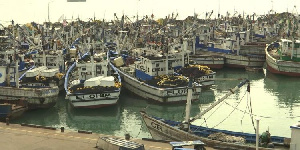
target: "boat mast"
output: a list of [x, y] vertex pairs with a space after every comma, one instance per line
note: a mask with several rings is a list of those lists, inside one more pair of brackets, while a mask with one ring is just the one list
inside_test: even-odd
[[[41, 35], [42, 37], [42, 54], [43, 58], [42, 56], [43, 60], [43, 66], [48, 66], [46, 64], [46, 60], [45, 51], [46, 45], [48, 48], [48, 46], [45, 40], [44, 29], [43, 27], [42, 29]], [[47, 30], [48, 30], [49, 26], [47, 26]], [[47, 32], [49, 31], [45, 31]]]
[[[94, 68], [95, 64], [94, 66], [94, 56], [93, 58], [94, 54], [94, 48], [93, 47], [91, 48], [90, 49], [91, 63], [92, 67], [91, 74], [92, 72], [92, 77], [95, 77]], [[93, 41], [93, 46], [94, 44], [94, 39]], [[90, 46], [90, 43], [89, 44]]]
[[16, 50], [15, 51], [15, 76], [16, 88], [19, 88], [19, 75], [18, 64], [18, 60]]
[[193, 118], [192, 117], [191, 122], [195, 121], [195, 120], [200, 118], [205, 114], [212, 109], [217, 105], [223, 101], [231, 95], [235, 93], [234, 92], [247, 83], [249, 84], [249, 80], [247, 78], [245, 81], [238, 83], [240, 84], [235, 87], [231, 89], [230, 90], [227, 94], [214, 103], [209, 107], [205, 110], [200, 113]]
[[[295, 31], [296, 33], [297, 31], [296, 32], [294, 26], [296, 25], [294, 24], [299, 25], [295, 23], [299, 21], [298, 20], [297, 18], [296, 21], [294, 17], [291, 21], [292, 27], [291, 31], [292, 30], [291, 34], [292, 32], [292, 42], [291, 55], [291, 59], [293, 59], [294, 51], [294, 44], [296, 41], [294, 35]], [[294, 6], [295, 8], [297, 7], [295, 6]], [[298, 17], [298, 15], [295, 16]]]
[[[19, 77], [18, 62], [17, 55], [17, 51], [15, 43], [15, 41], [13, 42], [15, 46], [14, 47], [14, 53], [15, 67], [15, 76], [16, 88], [19, 88]], [[15, 36], [14, 29], [15, 31], [14, 25], [14, 21], [12, 25], [13, 27], [13, 36]]]
[[[185, 65], [185, 56], [184, 56], [186, 52], [187, 54], [187, 45], [188, 47], [187, 39], [184, 38], [183, 41], [183, 49], [181, 53], [182, 53], [182, 67], [186, 66]], [[194, 44], [194, 43], [193, 42], [193, 44]], [[194, 54], [195, 54], [195, 53], [194, 52]]]
[[168, 75], [169, 73], [169, 69], [167, 68], [169, 68], [168, 64], [169, 66], [168, 61], [168, 55], [169, 51], [168, 53], [169, 49], [169, 45], [170, 47], [169, 42], [169, 38], [167, 38], [167, 41], [165, 49], [166, 51], [165, 50], [166, 54], [166, 58], [165, 65], [166, 66], [165, 70], [165, 74]]

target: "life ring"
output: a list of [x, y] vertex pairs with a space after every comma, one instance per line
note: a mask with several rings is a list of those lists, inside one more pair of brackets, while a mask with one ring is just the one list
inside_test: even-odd
[[38, 81], [39, 80], [39, 76], [38, 75], [34, 78]]

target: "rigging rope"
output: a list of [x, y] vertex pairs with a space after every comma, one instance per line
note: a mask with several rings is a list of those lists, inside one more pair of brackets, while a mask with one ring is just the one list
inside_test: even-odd
[[[237, 108], [235, 109], [241, 112], [243, 112], [250, 115], [250, 116], [254, 116], [262, 118], [268, 118], [268, 119], [272, 117], [264, 116], [262, 116], [249, 113], [245, 111], [241, 110]], [[223, 102], [229, 106], [234, 108], [235, 107], [226, 102]], [[299, 115], [299, 117], [300, 117], [300, 116]]]
[[241, 102], [243, 98], [246, 94], [246, 92], [241, 99], [231, 112], [230, 111], [229, 115], [216, 125], [211, 128], [213, 128], [217, 127], [219, 125], [225, 121], [225, 120], [229, 118], [232, 113], [236, 110], [238, 106]]
[[[251, 112], [250, 116], [252, 121], [253, 129], [254, 127], [254, 132], [255, 134], [256, 130], [254, 123], [253, 117], [252, 113], [253, 115], [252, 110], [252, 106], [251, 97], [248, 99], [250, 99], [249, 103], [250, 105], [249, 110], [250, 108], [250, 114]], [[247, 88], [248, 93], [250, 93], [250, 85], [248, 85]]]
[[[206, 118], [208, 119], [222, 106], [220, 105]], [[200, 125], [201, 126], [204, 122]]]
[[[246, 94], [246, 91], [245, 93], [242, 98], [241, 98], [239, 102], [230, 114], [224, 119], [216, 125], [213, 127], [209, 129], [212, 129], [216, 127], [222, 123], [228, 118], [229, 118], [229, 117], [234, 111], [235, 110], [236, 110], [238, 106], [241, 102], [243, 98]], [[207, 125], [207, 123], [205, 118], [204, 117], [204, 122], [203, 121], [202, 124], [198, 127], [198, 129], [197, 127], [195, 131], [197, 131], [200, 127], [201, 126], [202, 126], [203, 123], [205, 123], [206, 123], [206, 127], [209, 128]], [[208, 116], [207, 120], [208, 118], [212, 116], [211, 115], [215, 113], [216, 110], [218, 110], [218, 108], [222, 105], [218, 105], [220, 106], [212, 112], [214, 113], [210, 114], [210, 116]], [[230, 106], [232, 105], [230, 105], [225, 101], [223, 101], [224, 103]], [[206, 131], [205, 129], [204, 131]]]

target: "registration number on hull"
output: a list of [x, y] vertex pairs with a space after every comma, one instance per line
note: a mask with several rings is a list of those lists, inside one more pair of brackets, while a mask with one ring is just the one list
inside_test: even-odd
[[97, 94], [83, 95], [78, 96], [77, 94], [76, 99], [83, 99], [87, 98], [92, 99], [103, 97], [109, 97], [110, 95], [110, 93], [104, 93], [100, 94]]

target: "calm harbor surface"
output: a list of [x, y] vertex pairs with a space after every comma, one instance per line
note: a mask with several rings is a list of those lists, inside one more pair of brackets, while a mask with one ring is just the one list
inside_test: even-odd
[[[300, 78], [296, 78], [276, 75], [270, 73], [265, 70], [262, 72], [248, 72], [244, 70], [223, 69], [217, 71], [216, 78], [221, 80], [216, 80], [216, 84], [208, 89], [204, 89], [198, 101], [192, 104], [192, 109], [191, 116], [194, 116], [209, 106], [216, 100], [227, 94], [229, 88], [236, 86], [242, 80], [236, 80], [242, 78], [246, 78], [250, 80], [250, 94], [248, 94], [245, 86], [225, 100], [225, 101], [206, 114], [200, 119], [196, 120], [193, 124], [215, 128], [240, 132], [254, 133], [254, 124], [256, 127], [256, 118], [260, 119], [260, 133], [266, 130], [270, 131], [271, 135], [289, 137], [291, 136], [290, 126], [296, 124], [300, 119], [300, 94], [298, 86], [300, 83]], [[118, 105], [110, 107], [98, 109], [75, 109], [71, 107], [67, 100], [64, 99], [64, 95], [61, 95], [57, 104], [52, 108], [29, 111], [19, 118], [11, 122], [14, 123], [22, 123], [56, 127], [58, 128], [63, 127], [70, 130], [85, 130], [105, 134], [120, 136], [124, 136], [125, 133], [129, 133], [133, 138], [149, 138], [150, 136], [145, 126], [139, 113], [140, 109], [145, 109], [147, 113], [156, 116], [167, 119], [179, 121], [184, 119], [185, 113], [185, 104], [177, 105], [164, 105], [154, 104], [147, 101], [132, 94], [128, 90], [123, 90], [121, 94]], [[253, 117], [250, 116], [252, 111]]]

